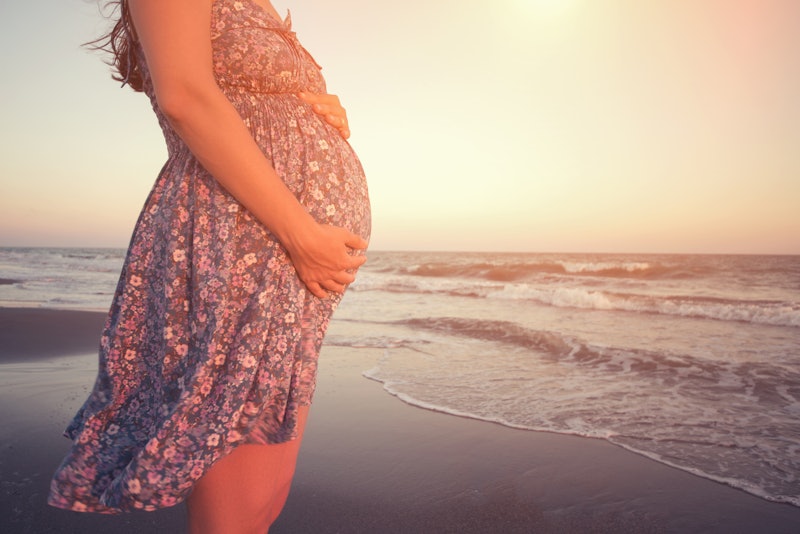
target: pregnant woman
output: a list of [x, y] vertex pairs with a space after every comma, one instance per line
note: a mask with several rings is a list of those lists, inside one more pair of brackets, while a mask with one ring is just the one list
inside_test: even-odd
[[331, 315], [361, 264], [371, 228], [367, 188], [361, 165], [346, 140], [348, 123], [337, 99], [328, 95], [318, 65], [296, 38], [288, 15], [283, 20], [267, 0], [121, 0], [117, 25], [108, 37], [120, 79], [149, 96], [166, 139], [169, 156], [140, 214], [101, 339], [99, 373], [92, 392], [65, 432], [74, 445], [53, 478], [49, 503], [59, 508], [103, 513], [164, 508], [187, 499], [190, 533], [265, 533], [285, 503], [315, 382], [318, 353]]

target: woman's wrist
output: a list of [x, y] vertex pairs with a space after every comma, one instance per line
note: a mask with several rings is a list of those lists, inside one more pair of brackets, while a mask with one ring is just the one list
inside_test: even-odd
[[298, 210], [290, 216], [283, 218], [277, 226], [271, 229], [272, 232], [281, 243], [290, 253], [294, 251], [302, 250], [306, 248], [305, 244], [310, 241], [309, 237], [315, 230], [318, 224], [308, 212], [303, 209], [301, 205], [298, 205]]

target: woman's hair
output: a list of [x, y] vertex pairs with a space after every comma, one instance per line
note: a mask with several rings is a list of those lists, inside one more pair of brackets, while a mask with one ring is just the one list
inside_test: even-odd
[[106, 62], [113, 67], [112, 79], [120, 81], [123, 85], [129, 85], [134, 91], [143, 91], [142, 75], [135, 57], [133, 42], [135, 38], [135, 33], [128, 9], [128, 4], [126, 0], [109, 0], [103, 6], [103, 10], [110, 10], [109, 19], [117, 19], [111, 30], [100, 37], [84, 44], [89, 49], [102, 51], [112, 56]]

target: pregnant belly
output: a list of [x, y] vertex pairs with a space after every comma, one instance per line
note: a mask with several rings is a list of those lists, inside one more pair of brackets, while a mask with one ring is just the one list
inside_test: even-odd
[[318, 222], [343, 227], [365, 238], [369, 237], [371, 226], [368, 190], [363, 169], [358, 158], [352, 148], [339, 134], [337, 130], [328, 124], [307, 105], [302, 103], [294, 95], [258, 95], [232, 92], [229, 96], [260, 147], [287, 186]]
[[318, 222], [343, 227], [368, 239], [370, 232], [370, 207], [366, 179], [360, 162], [350, 146], [344, 140], [335, 138], [323, 139], [317, 138], [316, 150], [308, 150], [308, 160], [305, 164], [305, 175], [302, 180], [303, 186], [298, 196], [300, 201]]

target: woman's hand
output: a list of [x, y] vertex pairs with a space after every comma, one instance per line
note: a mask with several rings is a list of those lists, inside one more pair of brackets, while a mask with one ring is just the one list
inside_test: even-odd
[[339, 227], [318, 224], [314, 220], [305, 230], [292, 233], [292, 237], [283, 243], [300, 278], [315, 296], [325, 298], [329, 296], [329, 292], [342, 293], [347, 285], [354, 281], [357, 269], [366, 262], [366, 257], [362, 255], [353, 255], [353, 252], [366, 249], [368, 242], [359, 236]]
[[302, 92], [297, 95], [305, 103], [310, 104], [315, 112], [320, 115], [331, 125], [336, 128], [344, 139], [350, 138], [350, 131], [345, 109], [340, 102], [338, 96], [329, 94], [320, 94], [314, 93]]

